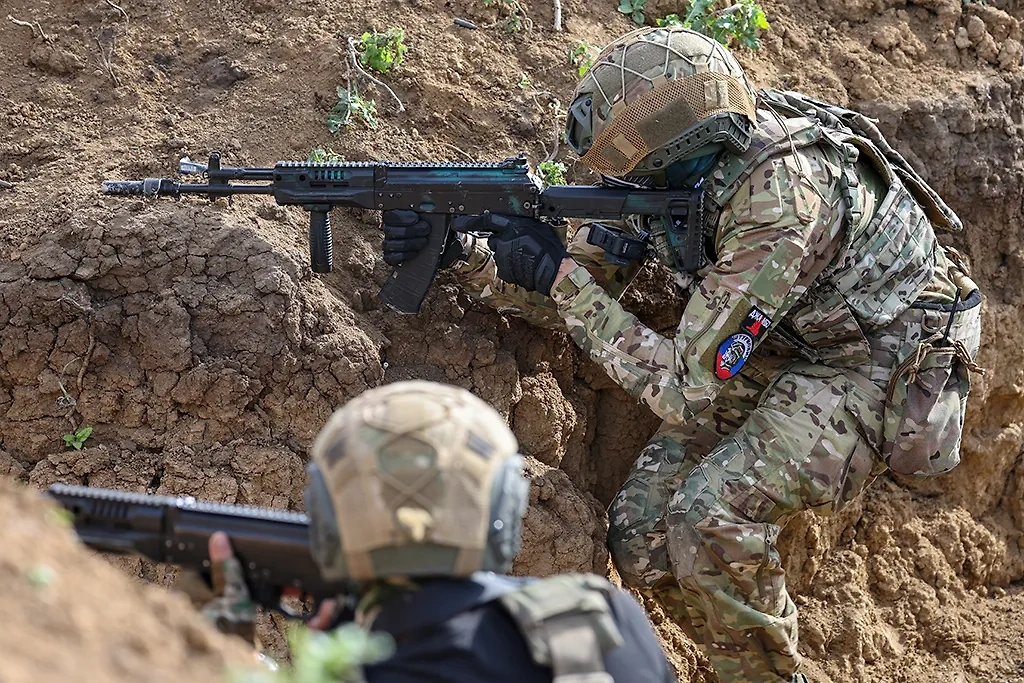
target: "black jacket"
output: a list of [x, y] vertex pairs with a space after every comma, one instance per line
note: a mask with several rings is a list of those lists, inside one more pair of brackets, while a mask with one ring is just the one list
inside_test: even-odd
[[[552, 670], [533, 663], [527, 644], [513, 619], [497, 599], [502, 594], [501, 581], [517, 581], [510, 577], [491, 577], [497, 580], [482, 584], [471, 579], [433, 579], [422, 583], [418, 590], [401, 593], [387, 600], [372, 625], [372, 631], [391, 633], [396, 642], [397, 651], [389, 660], [365, 669], [367, 683], [551, 683]], [[624, 641], [623, 645], [604, 654], [605, 667], [617, 683], [672, 683], [674, 676], [643, 610], [626, 592], [616, 591], [609, 601], [611, 610]]]

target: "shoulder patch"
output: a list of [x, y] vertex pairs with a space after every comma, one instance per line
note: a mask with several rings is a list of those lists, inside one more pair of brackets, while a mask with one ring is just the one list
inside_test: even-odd
[[754, 338], [748, 333], [738, 333], [730, 336], [721, 343], [716, 354], [715, 369], [716, 377], [722, 380], [730, 379], [740, 371], [751, 354], [754, 347]]
[[768, 330], [772, 324], [772, 320], [765, 313], [755, 306], [750, 309], [741, 325], [741, 330], [750, 335], [755, 342], [761, 339]]

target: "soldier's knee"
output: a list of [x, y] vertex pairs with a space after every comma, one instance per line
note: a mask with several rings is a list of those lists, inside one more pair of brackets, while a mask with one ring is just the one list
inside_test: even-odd
[[663, 579], [669, 572], [668, 552], [664, 526], [663, 515], [649, 515], [644, 508], [631, 505], [620, 493], [609, 512], [609, 527], [607, 542], [612, 559], [624, 583], [631, 587], [639, 589], [650, 588]]
[[708, 478], [698, 469], [685, 482], [669, 503], [667, 511], [667, 538], [671, 568], [677, 579], [684, 586], [690, 585], [704, 571], [710, 568], [706, 566], [713, 561], [711, 547], [717, 535], [716, 530], [726, 525], [735, 524], [737, 520], [728, 506], [722, 506], [722, 493], [713, 489]]
[[624, 583], [633, 588], [644, 589], [650, 588], [662, 580], [669, 572], [668, 554], [664, 531], [651, 531], [647, 533], [641, 533], [636, 529], [610, 530], [608, 537], [608, 547], [613, 561]]

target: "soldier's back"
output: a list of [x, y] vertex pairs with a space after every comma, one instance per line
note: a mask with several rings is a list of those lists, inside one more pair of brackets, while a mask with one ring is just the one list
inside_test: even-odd
[[[437, 579], [422, 583], [417, 590], [397, 594], [383, 604], [372, 625], [373, 630], [390, 633], [396, 642], [396, 653], [384, 662], [365, 669], [367, 683], [426, 683], [431, 681], [458, 683], [549, 683], [554, 680], [552, 667], [536, 663], [534, 654], [518, 623], [502, 601], [500, 588], [468, 579]], [[639, 605], [625, 592], [615, 589], [608, 597], [609, 612], [622, 637], [622, 644], [603, 653], [604, 668], [615, 683], [634, 682], [669, 683], [674, 677], [647, 619]], [[516, 581], [508, 577], [494, 577], [498, 581]]]

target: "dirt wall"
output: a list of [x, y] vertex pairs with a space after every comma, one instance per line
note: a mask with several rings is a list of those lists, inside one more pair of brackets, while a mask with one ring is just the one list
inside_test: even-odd
[[[413, 377], [451, 382], [476, 392], [509, 418], [523, 445], [533, 486], [518, 572], [606, 569], [603, 511], [658, 421], [609, 382], [561, 333], [544, 332], [474, 304], [442, 275], [420, 316], [402, 317], [380, 309], [374, 295], [385, 277], [375, 216], [339, 211], [335, 215], [335, 273], [315, 276], [306, 264], [306, 213], [243, 196], [232, 203], [124, 201], [97, 196], [101, 179], [171, 175], [179, 157], [221, 149], [230, 165], [268, 165], [280, 158], [304, 158], [311, 147], [330, 147], [349, 159], [497, 159], [525, 150], [534, 164], [552, 152], [556, 128], [549, 116], [565, 105], [576, 76], [565, 55], [576, 39], [600, 45], [631, 27], [610, 3], [565, 2], [565, 33], [553, 34], [548, 3], [524, 4], [535, 29], [514, 35], [495, 28], [464, 30], [451, 24], [456, 15], [486, 26], [502, 17], [477, 2], [301, 1], [283, 5], [256, 0], [133, 2], [52, 2], [47, 5], [11, 0], [10, 16], [38, 27], [0, 21], [0, 178], [16, 186], [0, 192], [0, 360], [0, 472], [41, 486], [61, 481], [292, 508], [300, 506], [306, 448], [330, 411], [371, 385]], [[1005, 662], [985, 655], [1001, 643], [992, 628], [1024, 577], [1021, 353], [1018, 309], [1021, 251], [1020, 7], [1014, 2], [785, 0], [764, 3], [772, 25], [761, 52], [739, 55], [757, 84], [790, 87], [864, 109], [965, 219], [966, 233], [949, 238], [967, 254], [986, 293], [983, 363], [993, 371], [976, 384], [961, 468], [928, 483], [880, 480], [863, 502], [836, 519], [797, 518], [782, 540], [791, 584], [803, 608], [804, 647], [820, 680], [926, 680], [936, 670], [984, 681]], [[380, 127], [330, 135], [322, 123], [347, 75], [345, 36], [401, 24], [407, 31], [407, 63], [385, 79], [405, 105], [398, 115], [386, 93], [360, 82], [377, 103]], [[628, 306], [658, 329], [672, 330], [681, 310], [662, 272], [650, 268], [627, 294]], [[650, 607], [684, 680], [707, 675], [690, 643]], [[60, 436], [83, 423], [96, 428], [84, 451], [66, 449]], [[560, 149], [576, 181], [593, 180]], [[649, 15], [678, 9], [678, 4], [650, 1]]]

